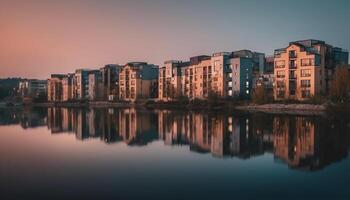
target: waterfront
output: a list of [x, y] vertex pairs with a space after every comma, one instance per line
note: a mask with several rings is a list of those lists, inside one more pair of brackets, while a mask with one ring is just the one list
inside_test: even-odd
[[166, 199], [226, 199], [241, 198], [326, 199], [346, 199], [350, 194], [348, 187], [350, 180], [350, 160], [348, 156], [350, 141], [350, 120], [348, 116], [314, 116], [272, 115], [256, 113], [249, 114], [234, 112], [206, 112], [151, 110], [128, 108], [98, 108], [92, 109], [60, 108], [26, 108], [22, 109], [0, 109], [0, 186], [2, 199], [60, 198], [64, 199], [75, 198]]

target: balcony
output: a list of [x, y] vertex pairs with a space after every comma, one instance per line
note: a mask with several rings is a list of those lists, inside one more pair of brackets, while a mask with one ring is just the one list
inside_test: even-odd
[[292, 59], [297, 58], [297, 55], [295, 51], [290, 51], [289, 54], [289, 58]]
[[289, 69], [297, 69], [297, 64], [289, 64]]
[[297, 78], [296, 74], [289, 74], [289, 79], [295, 80]]

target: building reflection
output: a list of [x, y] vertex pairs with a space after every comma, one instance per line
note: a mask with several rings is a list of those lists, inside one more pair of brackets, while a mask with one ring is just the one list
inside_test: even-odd
[[344, 124], [341, 129], [335, 127], [335, 121], [329, 121], [327, 124], [325, 121], [310, 117], [275, 117], [273, 122], [274, 140], [274, 154], [276, 159], [280, 159], [287, 163], [290, 167], [295, 168], [309, 170], [313, 170], [322, 168], [332, 163], [347, 157], [349, 144], [349, 134], [348, 136], [349, 127]]
[[19, 111], [0, 110], [0, 125], [19, 124], [24, 128], [29, 128], [41, 126], [47, 126], [52, 134], [74, 134], [78, 140], [99, 139], [107, 144], [121, 142], [129, 146], [143, 146], [155, 141], [160, 141], [169, 146], [183, 146], [193, 152], [203, 154], [210, 154], [214, 157], [225, 158], [234, 157], [242, 159], [248, 159], [268, 153], [273, 154], [274, 160], [278, 163], [284, 163], [293, 169], [312, 170], [317, 170], [348, 157], [350, 125], [348, 118], [328, 117], [287, 116], [279, 115], [251, 114], [203, 112], [158, 110], [153, 111], [131, 108], [116, 109], [112, 108], [79, 109], [75, 108], [48, 108], [46, 109], [31, 109]]
[[37, 108], [39, 109], [28, 108], [22, 109], [14, 108], [12, 109], [0, 109], [0, 126], [7, 125], [12, 125], [19, 124], [23, 129], [40, 127], [41, 126], [45, 126], [47, 123], [47, 117], [46, 108]]

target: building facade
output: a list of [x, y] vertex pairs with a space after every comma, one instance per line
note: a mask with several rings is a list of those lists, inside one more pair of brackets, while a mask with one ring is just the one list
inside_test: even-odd
[[230, 62], [231, 54], [227, 52], [221, 52], [219, 53], [214, 53], [211, 58], [212, 74], [211, 89], [211, 93], [212, 93], [220, 97], [225, 98], [229, 96], [232, 96], [232, 91], [230, 94], [229, 91], [231, 90], [232, 86], [230, 74], [231, 73]]
[[274, 69], [275, 80], [274, 89], [274, 97], [276, 100], [287, 99], [306, 100], [313, 96], [322, 95], [328, 93], [335, 69], [339, 64], [348, 62], [348, 52], [333, 47], [327, 44], [323, 41], [315, 40], [303, 40], [301, 41], [290, 42], [289, 46], [285, 48], [275, 50], [274, 61], [275, 62]]
[[251, 58], [241, 57], [237, 57], [235, 58], [231, 58], [230, 61], [230, 68], [231, 72], [229, 74], [230, 79], [228, 82], [228, 96], [231, 97], [239, 97], [243, 99], [247, 99], [251, 98], [252, 91], [253, 85], [253, 70], [254, 64], [252, 59]]
[[194, 99], [196, 98], [201, 99], [207, 97], [208, 97], [211, 87], [210, 89], [211, 83], [210, 85], [211, 79], [211, 56], [202, 55], [200, 56], [192, 57], [191, 56], [189, 65], [182, 68], [182, 74], [181, 83], [182, 87], [181, 91], [182, 95], [187, 97], [190, 99]]
[[67, 74], [67, 76], [63, 77], [62, 82], [62, 90], [63, 96], [62, 100], [65, 101], [69, 101], [73, 100], [73, 95], [74, 97], [73, 90], [73, 79], [74, 75], [72, 74]]
[[47, 98], [49, 102], [59, 102], [63, 101], [63, 85], [62, 81], [65, 76], [66, 75], [53, 74], [49, 80], [48, 78], [47, 85]]
[[158, 94], [159, 100], [166, 101], [172, 100], [178, 97], [182, 96], [181, 87], [181, 72], [183, 67], [189, 66], [189, 62], [185, 62], [173, 60], [168, 61], [164, 62], [164, 66], [163, 66], [159, 68], [158, 89]]
[[19, 82], [19, 94], [23, 97], [21, 98], [29, 100], [37, 98], [40, 96], [45, 96], [47, 92], [47, 82], [46, 80], [28, 79], [24, 79]]
[[89, 91], [88, 93], [89, 85], [88, 81], [89, 79], [89, 74], [91, 70], [85, 69], [79, 69], [77, 70], [76, 70], [73, 81], [73, 98], [77, 100], [87, 100], [89, 97]]
[[94, 70], [96, 71], [91, 71], [89, 74], [89, 82], [88, 80], [89, 88], [88, 86], [89, 100], [92, 101], [96, 101], [103, 100], [104, 90], [102, 79], [102, 74], [100, 70]]
[[121, 70], [119, 74], [119, 99], [127, 101], [135, 101], [138, 99], [157, 98], [158, 88], [158, 66], [145, 63], [147, 62], [132, 62], [126, 64]]
[[172, 94], [172, 90], [177, 94], [187, 97], [190, 99], [206, 99], [210, 97], [229, 98], [233, 98], [240, 97], [245, 99], [251, 97], [253, 82], [253, 71], [256, 64], [252, 56], [248, 57], [243, 55], [225, 52], [218, 53], [215, 53], [211, 56], [203, 55], [192, 57], [190, 58], [190, 62], [170, 61], [165, 63], [165, 66], [159, 69], [159, 100], [169, 100], [173, 99]]
[[119, 96], [119, 73], [122, 67], [116, 64], [109, 64], [107, 65], [106, 65], [102, 68], [100, 70], [102, 74], [103, 97], [104, 100], [108, 100], [110, 101], [117, 100]]
[[256, 76], [264, 74], [266, 70], [265, 54], [264, 53], [256, 52], [249, 50], [238, 50], [240, 51], [236, 51], [232, 52], [232, 57], [248, 58], [252, 60], [253, 64], [253, 70], [254, 76]]

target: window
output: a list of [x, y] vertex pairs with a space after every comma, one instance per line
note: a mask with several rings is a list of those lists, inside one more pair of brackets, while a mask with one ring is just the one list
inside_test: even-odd
[[310, 87], [311, 85], [310, 80], [301, 80], [301, 87]]
[[285, 95], [285, 91], [283, 90], [279, 90], [277, 93], [277, 97], [280, 98], [284, 98]]
[[291, 70], [289, 76], [290, 79], [296, 79], [296, 72], [295, 74], [296, 71], [295, 70]]
[[289, 51], [289, 57], [292, 58], [296, 58], [296, 54], [295, 50], [291, 50], [293, 51]]
[[302, 90], [302, 98], [308, 98], [312, 95], [310, 95], [310, 90]]
[[306, 59], [302, 59], [301, 62], [301, 66], [312, 66], [314, 62], [314, 59], [310, 58], [304, 58]]
[[276, 61], [275, 63], [275, 67], [278, 68], [284, 68], [285, 66], [285, 61], [283, 60], [279, 60], [281, 61]]
[[292, 68], [296, 68], [297, 67], [296, 64], [295, 60], [290, 60], [289, 67]]
[[277, 81], [277, 87], [280, 88], [284, 88], [285, 86], [285, 85], [284, 81]]
[[309, 69], [304, 69], [306, 70], [301, 70], [301, 77], [310, 77], [311, 75], [311, 70]]
[[229, 73], [229, 78], [232, 78], [232, 73]]
[[280, 70], [278, 71], [277, 72], [277, 78], [284, 78], [285, 76], [285, 71], [284, 70]]

